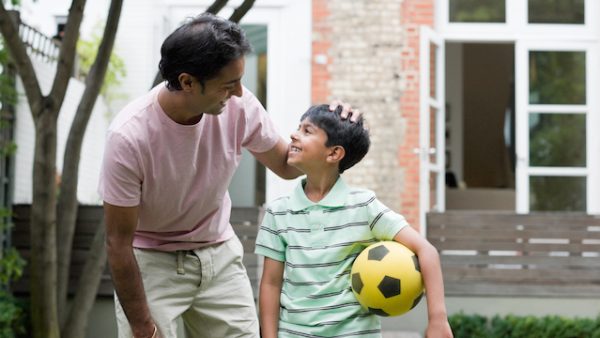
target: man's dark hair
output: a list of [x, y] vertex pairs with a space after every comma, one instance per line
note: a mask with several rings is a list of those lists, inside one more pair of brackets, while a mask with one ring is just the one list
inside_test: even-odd
[[170, 90], [182, 90], [178, 77], [182, 73], [187, 73], [195, 77], [203, 87], [206, 81], [216, 77], [222, 69], [231, 62], [243, 56], [251, 51], [251, 47], [240, 26], [235, 23], [208, 13], [204, 13], [190, 20], [178, 28], [166, 38], [161, 47], [161, 59], [159, 63], [159, 69], [163, 78], [167, 82], [166, 86]]
[[340, 105], [334, 112], [330, 111], [328, 105], [315, 105], [308, 109], [301, 117], [301, 121], [307, 119], [312, 123], [327, 133], [327, 139], [325, 146], [329, 147], [334, 146], [342, 146], [345, 150], [345, 155], [339, 164], [339, 173], [342, 173], [356, 164], [367, 154], [370, 144], [370, 139], [368, 131], [364, 128], [364, 120], [361, 115], [356, 122], [351, 122], [350, 118], [342, 119], [341, 116], [342, 107]]

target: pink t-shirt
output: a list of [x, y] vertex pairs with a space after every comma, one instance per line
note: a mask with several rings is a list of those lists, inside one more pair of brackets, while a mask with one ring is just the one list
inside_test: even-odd
[[233, 236], [233, 230], [229, 222], [231, 202], [227, 189], [240, 160], [242, 147], [258, 153], [272, 149], [280, 137], [267, 113], [253, 94], [244, 88], [242, 97], [231, 97], [220, 115], [204, 115], [196, 125], [181, 125], [170, 119], [158, 104], [158, 91], [165, 85], [159, 85], [147, 94], [129, 104], [118, 114], [109, 127], [99, 187], [99, 192], [105, 202], [113, 205], [126, 207], [139, 206], [139, 219], [133, 242], [134, 247], [170, 251], [192, 249], [227, 240]]

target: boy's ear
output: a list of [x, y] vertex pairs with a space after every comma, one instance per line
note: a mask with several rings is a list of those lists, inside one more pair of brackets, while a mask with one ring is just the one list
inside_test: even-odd
[[188, 91], [193, 87], [194, 81], [195, 80], [193, 76], [187, 73], [180, 73], [178, 77], [178, 80], [181, 86], [182, 90], [187, 91]]
[[341, 146], [337, 145], [329, 148], [329, 152], [327, 158], [326, 157], [327, 162], [332, 163], [337, 163], [342, 160], [345, 155], [345, 149]]

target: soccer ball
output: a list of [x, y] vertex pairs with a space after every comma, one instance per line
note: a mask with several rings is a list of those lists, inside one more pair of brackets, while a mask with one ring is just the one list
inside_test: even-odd
[[423, 294], [423, 281], [417, 256], [402, 244], [392, 241], [383, 241], [371, 245], [362, 251], [353, 264], [351, 271], [351, 284], [353, 292], [361, 305], [373, 313], [380, 316], [396, 316], [406, 313], [418, 304]]

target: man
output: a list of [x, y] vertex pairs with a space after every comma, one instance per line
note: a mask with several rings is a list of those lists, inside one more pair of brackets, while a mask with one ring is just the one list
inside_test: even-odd
[[[188, 337], [258, 337], [258, 323], [250, 284], [242, 263], [243, 249], [229, 222], [231, 203], [227, 188], [240, 159], [241, 147], [247, 148], [256, 159], [282, 178], [290, 179], [299, 176], [300, 172], [286, 163], [288, 144], [276, 131], [274, 125], [254, 95], [242, 87], [240, 81], [244, 72], [244, 57], [251, 49], [239, 25], [206, 13], [188, 22], [167, 37], [161, 48], [160, 70], [165, 82], [125, 107], [114, 120], [109, 128], [99, 189], [104, 202], [108, 258], [116, 294], [115, 298], [119, 337], [176, 337], [176, 318], [182, 316]], [[344, 116], [352, 114], [349, 107], [345, 107]], [[360, 114], [353, 112], [353, 120]]]

